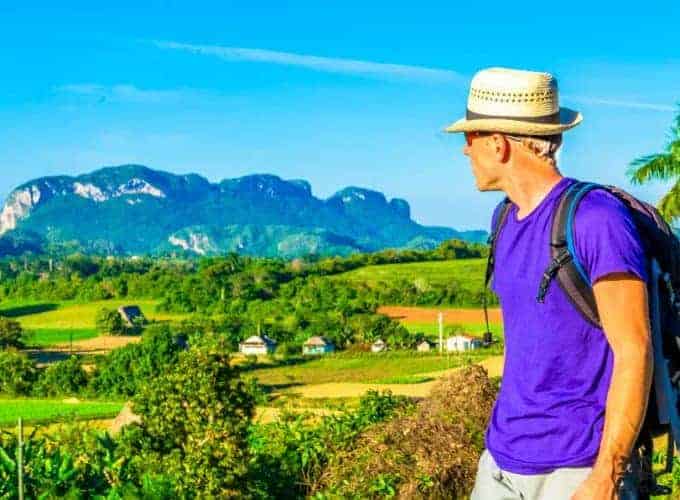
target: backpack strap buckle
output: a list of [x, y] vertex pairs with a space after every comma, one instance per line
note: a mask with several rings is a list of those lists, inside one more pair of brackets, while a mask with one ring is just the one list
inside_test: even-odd
[[571, 253], [564, 247], [559, 252], [546, 269], [543, 274], [536, 300], [540, 303], [543, 303], [548, 289], [551, 282], [558, 272], [561, 267], [572, 259]]

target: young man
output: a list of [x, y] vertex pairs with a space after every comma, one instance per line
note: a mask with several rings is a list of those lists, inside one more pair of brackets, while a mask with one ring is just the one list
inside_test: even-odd
[[497, 240], [492, 287], [499, 297], [503, 315], [505, 338], [505, 359], [503, 379], [486, 434], [486, 449], [480, 459], [472, 500], [531, 499], [608, 500], [618, 498], [617, 486], [645, 416], [653, 363], [646, 290], [647, 268], [639, 236], [626, 208], [617, 198], [600, 190], [588, 192], [574, 216], [574, 236], [577, 253], [592, 285], [603, 329], [586, 321], [555, 282], [548, 289], [542, 304], [536, 300], [538, 286], [551, 259], [549, 246], [552, 217], [561, 194], [575, 181], [561, 175], [555, 160], [564, 132], [581, 123], [581, 114], [559, 106], [557, 83], [551, 74], [495, 68], [477, 72], [471, 83], [466, 116], [445, 130], [465, 133], [463, 153], [469, 157], [479, 191], [504, 191], [512, 204]]

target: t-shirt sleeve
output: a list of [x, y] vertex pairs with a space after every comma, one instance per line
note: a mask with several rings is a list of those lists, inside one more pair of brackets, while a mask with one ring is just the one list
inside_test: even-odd
[[574, 240], [579, 260], [592, 283], [609, 274], [616, 273], [624, 273], [633, 275], [644, 281], [647, 281], [647, 261], [641, 239], [629, 209], [615, 196], [603, 190], [595, 190], [586, 194], [577, 208], [574, 221]]

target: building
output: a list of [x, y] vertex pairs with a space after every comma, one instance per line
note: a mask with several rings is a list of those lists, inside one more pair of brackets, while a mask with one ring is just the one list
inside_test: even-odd
[[255, 335], [248, 338], [239, 344], [239, 352], [248, 355], [264, 355], [269, 353], [273, 353], [276, 349], [277, 342], [265, 335], [259, 336]]
[[134, 327], [145, 323], [146, 319], [139, 306], [135, 305], [130, 305], [126, 306], [122, 306], [118, 308], [118, 312], [123, 320], [125, 326], [130, 327]]
[[416, 349], [417, 351], [422, 352], [428, 352], [432, 349], [433, 345], [430, 341], [426, 340], [423, 340], [423, 341], [417, 344]]
[[378, 339], [373, 343], [371, 347], [371, 351], [375, 353], [380, 352], [387, 350], [387, 345], [382, 339]]
[[312, 336], [304, 343], [302, 349], [303, 355], [311, 355], [324, 354], [334, 352], [335, 348], [332, 342], [320, 336]]
[[450, 337], [446, 339], [445, 343], [445, 347], [447, 351], [464, 351], [476, 349], [482, 346], [482, 342], [480, 339], [466, 335], [456, 335]]

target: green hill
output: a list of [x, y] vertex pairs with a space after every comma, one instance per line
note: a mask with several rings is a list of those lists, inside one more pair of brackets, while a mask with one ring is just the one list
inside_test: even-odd
[[368, 266], [337, 275], [333, 278], [365, 283], [373, 286], [383, 282], [394, 283], [405, 280], [418, 285], [446, 285], [455, 282], [465, 289], [472, 291], [480, 290], [483, 286], [486, 263], [486, 259], [481, 258], [477, 259], [467, 259], [380, 265]]

